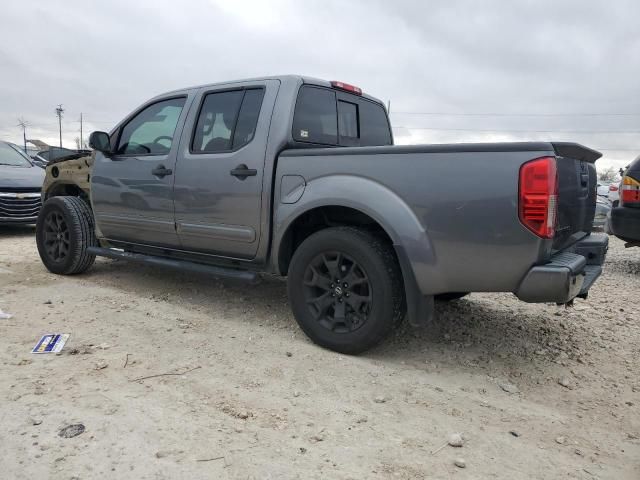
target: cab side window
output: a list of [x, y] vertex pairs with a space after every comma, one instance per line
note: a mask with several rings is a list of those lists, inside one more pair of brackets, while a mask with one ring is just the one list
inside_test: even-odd
[[264, 94], [264, 89], [260, 88], [211, 93], [206, 95], [202, 104], [198, 117], [191, 145], [191, 153], [212, 153], [230, 151], [240, 148], [249, 143], [254, 138], [258, 118]]
[[308, 85], [302, 85], [299, 90], [295, 107], [292, 130], [292, 136], [295, 141], [300, 142], [333, 146], [376, 146], [392, 144], [391, 131], [386, 112], [383, 106], [378, 103], [363, 97], [323, 87]]
[[185, 102], [185, 96], [161, 101], [148, 106], [131, 119], [122, 129], [120, 134], [116, 153], [122, 155], [157, 155], [168, 154], [171, 148], [177, 124]]
[[336, 100], [336, 95], [334, 91], [327, 89], [308, 86], [304, 86], [300, 88], [297, 100], [293, 121], [293, 138], [298, 141], [305, 142], [329, 145], [338, 145], [338, 134]]

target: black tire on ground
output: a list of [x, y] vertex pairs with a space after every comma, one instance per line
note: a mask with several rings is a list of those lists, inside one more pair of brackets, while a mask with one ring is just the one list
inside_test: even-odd
[[95, 262], [95, 255], [87, 253], [87, 248], [91, 246], [97, 246], [92, 212], [88, 204], [79, 197], [65, 196], [59, 196], [48, 199], [44, 204], [37, 219], [36, 230], [36, 241], [39, 254], [42, 261], [46, 268], [53, 273], [65, 275], [77, 274], [85, 271]]
[[332, 227], [315, 233], [304, 240], [294, 253], [288, 270], [288, 295], [295, 318], [303, 331], [318, 345], [344, 354], [358, 354], [373, 347], [387, 337], [402, 320], [406, 311], [406, 305], [401, 272], [392, 246], [381, 237], [362, 229], [351, 227]]
[[438, 294], [434, 296], [436, 301], [450, 301], [457, 300], [469, 294], [471, 292], [448, 292], [446, 293]]

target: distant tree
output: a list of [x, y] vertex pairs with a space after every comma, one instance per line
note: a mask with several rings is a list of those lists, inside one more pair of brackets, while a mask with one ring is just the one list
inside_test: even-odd
[[610, 183], [615, 181], [617, 177], [618, 173], [615, 168], [612, 166], [598, 172], [598, 177], [601, 182], [606, 182]]

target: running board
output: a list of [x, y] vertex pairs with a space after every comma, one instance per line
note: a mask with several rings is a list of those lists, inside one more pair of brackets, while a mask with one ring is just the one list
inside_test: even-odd
[[87, 251], [91, 254], [99, 256], [130, 261], [155, 266], [165, 267], [180, 270], [200, 273], [219, 278], [233, 279], [254, 284], [260, 283], [260, 276], [255, 272], [209, 265], [182, 260], [171, 259], [162, 257], [141, 254], [106, 248], [96, 247], [88, 247]]

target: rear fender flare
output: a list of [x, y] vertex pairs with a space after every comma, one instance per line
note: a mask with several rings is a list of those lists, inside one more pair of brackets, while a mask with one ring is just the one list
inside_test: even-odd
[[[330, 175], [307, 181], [303, 195], [296, 203], [286, 204], [278, 202], [274, 222], [274, 257], [277, 257], [281, 243], [288, 229], [299, 216], [317, 207], [338, 206], [351, 208], [366, 214], [377, 222], [391, 238], [398, 255], [406, 284], [411, 277], [421, 292], [428, 291], [428, 287], [425, 283], [425, 273], [433, 269], [435, 265], [435, 254], [427, 232], [410, 207], [392, 190], [381, 184], [366, 178], [349, 175]], [[278, 258], [273, 258], [273, 265], [277, 270]], [[412, 272], [407, 272], [408, 267]]]

